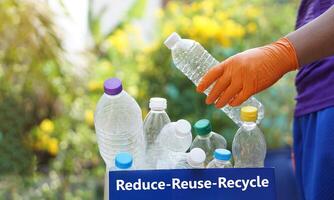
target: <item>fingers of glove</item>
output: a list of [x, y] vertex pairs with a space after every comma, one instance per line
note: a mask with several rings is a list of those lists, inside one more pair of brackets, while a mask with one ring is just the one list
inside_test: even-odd
[[245, 94], [245, 93], [243, 90], [237, 94], [234, 99], [232, 99], [229, 103], [229, 105], [233, 107], [238, 106], [240, 105], [250, 97], [250, 95]]
[[217, 100], [223, 91], [225, 91], [228, 86], [230, 85], [231, 81], [231, 80], [228, 76], [226, 72], [217, 80], [217, 81], [206, 99], [206, 104], [211, 104]]
[[203, 77], [198, 85], [197, 90], [199, 92], [203, 92], [215, 81], [223, 74], [224, 70], [224, 62], [223, 62], [211, 68]]
[[228, 88], [223, 92], [218, 100], [215, 104], [216, 108], [220, 108], [225, 106], [232, 98], [242, 90], [242, 86], [239, 84], [235, 84], [232, 82]]

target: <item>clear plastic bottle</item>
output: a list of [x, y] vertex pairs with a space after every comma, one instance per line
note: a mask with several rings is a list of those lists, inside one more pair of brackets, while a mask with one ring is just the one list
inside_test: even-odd
[[191, 125], [187, 120], [181, 119], [176, 122], [172, 122], [164, 126], [158, 138], [160, 144], [163, 148], [164, 149], [169, 150], [175, 152], [186, 152], [189, 148], [191, 144], [192, 140]]
[[162, 129], [166, 124], [170, 123], [170, 119], [165, 111], [167, 107], [167, 103], [166, 99], [157, 97], [155, 97], [150, 99], [150, 101], [149, 106], [151, 110], [150, 111], [147, 115], [144, 121], [144, 135], [146, 146], [146, 152], [145, 150], [146, 158], [146, 162], [145, 164], [147, 169], [155, 169], [161, 150], [157, 144], [157, 139]]
[[[165, 40], [164, 44], [172, 51], [172, 55], [173, 61], [176, 67], [184, 74], [197, 86], [201, 79], [206, 73], [210, 68], [220, 63], [213, 57], [197, 42], [193, 40], [187, 39], [182, 39], [178, 34], [174, 32]], [[249, 99], [244, 102], [241, 106], [236, 107], [226, 106], [222, 108], [222, 111], [226, 113], [237, 125], [241, 126], [242, 123], [239, 115], [241, 107], [246, 106], [253, 106], [258, 108], [259, 112], [257, 122], [258, 124], [263, 119], [264, 113], [264, 109], [262, 104], [254, 97], [250, 97]], [[205, 91], [205, 94], [208, 94], [212, 86]]]
[[160, 158], [157, 163], [157, 169], [169, 169], [174, 167], [177, 160], [184, 156], [185, 152], [189, 149], [192, 141], [191, 125], [187, 120], [181, 119], [176, 122], [172, 122], [164, 126], [158, 138], [158, 143], [162, 151], [160, 154]]
[[194, 148], [188, 153], [184, 155], [186, 156], [180, 157], [182, 158], [178, 160], [174, 168], [177, 169], [192, 169], [205, 168], [204, 164], [206, 157], [205, 153], [202, 149], [198, 148]]
[[104, 81], [104, 92], [97, 105], [94, 119], [98, 145], [100, 153], [106, 164], [108, 169], [113, 168], [114, 166], [114, 159], [117, 153], [122, 152], [128, 152], [132, 154], [138, 167], [142, 167], [144, 163], [144, 152], [145, 146], [144, 141], [142, 115], [141, 110], [136, 101], [127, 93], [123, 90], [121, 81], [115, 77]]
[[264, 161], [266, 153], [266, 144], [264, 136], [262, 132], [258, 127], [255, 121], [257, 117], [257, 107], [248, 106], [241, 108], [241, 118], [243, 122], [241, 127], [238, 130], [234, 137], [232, 147], [232, 151], [234, 162], [234, 168], [242, 168], [263, 167], [264, 165]]
[[109, 171], [117, 171], [130, 170], [134, 170], [135, 168], [133, 165], [133, 158], [131, 154], [127, 152], [122, 152], [117, 154], [116, 154], [114, 163], [115, 167], [113, 168], [109, 168], [109, 170], [107, 170], [105, 177], [104, 198], [106, 200], [110, 199], [109, 198]]
[[225, 149], [216, 149], [214, 153], [214, 159], [208, 164], [207, 168], [233, 168], [233, 167], [230, 161], [231, 157], [231, 152], [229, 150]]
[[211, 125], [209, 120], [205, 119], [201, 119], [195, 123], [194, 128], [197, 135], [192, 144], [190, 148], [191, 149], [196, 148], [200, 148], [204, 150], [206, 154], [205, 167], [213, 158], [213, 154], [215, 150], [220, 148], [225, 149], [226, 149], [227, 145], [227, 143], [224, 137], [212, 131]]

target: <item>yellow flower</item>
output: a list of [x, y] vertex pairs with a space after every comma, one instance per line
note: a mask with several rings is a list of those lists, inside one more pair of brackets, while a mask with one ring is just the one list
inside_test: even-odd
[[52, 155], [55, 156], [57, 155], [59, 151], [58, 140], [55, 138], [50, 138], [48, 141], [47, 151]]
[[226, 12], [220, 11], [221, 12], [217, 12], [216, 17], [218, 20], [222, 23], [229, 18], [229, 16]]
[[147, 58], [146, 55], [151, 53], [159, 48], [160, 48], [161, 44], [160, 42], [154, 41], [152, 42], [147, 45], [146, 45], [142, 48], [143, 54], [139, 54], [139, 56], [146, 58], [144, 59], [142, 60], [146, 62], [147, 62]]
[[47, 119], [45, 119], [41, 122], [40, 126], [40, 130], [43, 132], [48, 134], [53, 132], [54, 130], [54, 124], [51, 120]]
[[202, 1], [203, 6], [202, 4], [201, 8], [202, 8], [205, 15], [212, 15], [210, 14], [214, 13], [214, 6], [215, 6], [213, 1]]
[[167, 9], [173, 13], [177, 13], [176, 12], [178, 9], [179, 5], [174, 1], [170, 1], [167, 5]]
[[167, 22], [163, 25], [162, 30], [162, 34], [163, 38], [167, 37], [169, 35], [173, 32], [174, 32], [176, 28], [174, 23]]
[[212, 19], [208, 17], [202, 16], [195, 16], [193, 19], [193, 26], [190, 30], [189, 28], [189, 35], [194, 38], [200, 40], [198, 41], [206, 43], [208, 39], [211, 39], [215, 37], [220, 31], [220, 27], [218, 23]]
[[190, 19], [186, 17], [180, 16], [178, 20], [178, 23], [180, 28], [180, 32], [186, 34], [188, 33], [189, 29], [191, 26], [191, 21]]
[[34, 141], [33, 145], [33, 149], [39, 151], [41, 151], [47, 149], [48, 142], [50, 138], [49, 135], [46, 134], [41, 132], [40, 136], [39, 134], [38, 136], [36, 140], [37, 141]]
[[42, 146], [42, 149], [46, 149], [48, 145], [48, 140], [49, 142], [50, 138], [48, 135], [44, 134], [40, 137], [40, 139], [39, 140]]
[[94, 123], [94, 114], [92, 110], [86, 110], [84, 114], [85, 122], [90, 126], [92, 126]]
[[190, 5], [190, 9], [192, 12], [196, 12], [201, 9], [201, 4], [198, 2], [194, 2]]
[[228, 37], [235, 38], [242, 38], [244, 36], [245, 32], [244, 28], [239, 24], [235, 22], [232, 20], [226, 20], [224, 24], [224, 29], [223, 27], [224, 32]]
[[102, 81], [91, 80], [93, 81], [89, 81], [87, 86], [89, 91], [95, 91], [101, 89], [103, 85]]
[[109, 43], [118, 51], [121, 53], [126, 53], [128, 50], [129, 44], [129, 40], [125, 32], [121, 30], [118, 30], [108, 38]]
[[248, 24], [247, 24], [246, 28], [249, 33], [255, 33], [257, 30], [257, 24], [253, 22], [252, 22]]
[[222, 46], [225, 47], [231, 47], [231, 40], [222, 33], [221, 33], [217, 35], [217, 39]]
[[249, 6], [249, 7], [245, 9], [245, 16], [248, 18], [255, 18], [259, 16], [260, 14], [260, 10], [256, 8], [253, 6]]

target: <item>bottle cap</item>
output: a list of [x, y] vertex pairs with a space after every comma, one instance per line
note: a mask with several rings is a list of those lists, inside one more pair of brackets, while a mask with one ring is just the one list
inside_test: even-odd
[[209, 120], [207, 119], [202, 119], [198, 121], [197, 121], [194, 126], [195, 131], [197, 135], [205, 135], [209, 134], [212, 130], [212, 128]]
[[133, 159], [131, 154], [126, 152], [121, 152], [123, 153], [118, 153], [115, 158], [115, 166], [119, 169], [127, 169], [131, 167], [133, 162]]
[[240, 118], [242, 121], [249, 122], [255, 122], [257, 120], [257, 116], [258, 112], [257, 108], [253, 106], [244, 106], [246, 107], [242, 107], [240, 113]]
[[205, 162], [206, 156], [205, 152], [200, 148], [195, 148], [191, 150], [187, 155], [187, 160], [188, 164], [190, 164], [192, 166], [198, 166]]
[[167, 100], [164, 98], [156, 97], [154, 97], [150, 99], [149, 108], [153, 110], [165, 110], [167, 107]]
[[231, 152], [229, 150], [225, 149], [216, 149], [214, 153], [214, 158], [218, 160], [227, 161], [231, 159]]
[[104, 92], [109, 95], [116, 95], [123, 91], [122, 85], [122, 81], [117, 78], [109, 78], [111, 79], [107, 79], [104, 83]]
[[190, 133], [191, 136], [191, 125], [187, 120], [181, 119], [176, 122], [175, 123], [175, 130], [177, 134], [178, 135], [182, 137], [186, 136]]
[[165, 46], [167, 46], [170, 50], [180, 39], [181, 41], [181, 37], [175, 32], [174, 32], [169, 36], [168, 37], [164, 42]]

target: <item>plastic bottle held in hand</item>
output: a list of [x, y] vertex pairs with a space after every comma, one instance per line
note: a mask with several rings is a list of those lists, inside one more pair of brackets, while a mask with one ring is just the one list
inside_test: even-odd
[[153, 98], [151, 98], [149, 103], [150, 111], [147, 115], [144, 121], [144, 135], [146, 146], [146, 153], [145, 151], [146, 157], [146, 168], [150, 169], [154, 169], [156, 168], [157, 160], [158, 160], [161, 149], [157, 143], [157, 139], [160, 133], [162, 128], [167, 124], [170, 123], [170, 119], [165, 111], [167, 107], [167, 103], [166, 99], [157, 97]]
[[240, 127], [235, 135], [232, 146], [232, 152], [234, 160], [234, 168], [242, 168], [263, 167], [264, 165], [264, 161], [266, 153], [266, 144], [264, 136], [261, 130], [260, 130], [255, 122], [257, 117], [257, 107], [246, 106], [241, 109], [241, 118], [243, 121], [242, 126]]
[[133, 163], [133, 158], [131, 154], [126, 152], [121, 152], [123, 153], [118, 153], [115, 157], [115, 167], [108, 170], [107, 170], [105, 178], [104, 198], [106, 200], [110, 199], [109, 198], [109, 170], [112, 171], [117, 171], [130, 170], [134, 170]]
[[[178, 34], [174, 32], [165, 40], [164, 44], [172, 51], [172, 55], [173, 61], [176, 67], [184, 74], [197, 86], [201, 79], [206, 73], [210, 68], [220, 63], [213, 57], [197, 42], [193, 40], [187, 39], [182, 39]], [[241, 126], [241, 122], [239, 114], [240, 112], [240, 107], [248, 105], [257, 107], [259, 111], [257, 122], [258, 124], [263, 119], [264, 113], [264, 109], [262, 104], [254, 97], [250, 97], [249, 99], [244, 102], [241, 106], [236, 107], [226, 106], [222, 108], [222, 111], [226, 113], [237, 125]], [[205, 94], [209, 94], [212, 86], [205, 91]]]
[[200, 148], [204, 150], [206, 154], [205, 166], [213, 159], [213, 155], [215, 150], [220, 148], [225, 149], [226, 149], [227, 145], [227, 143], [224, 137], [212, 131], [211, 125], [209, 120], [205, 119], [201, 119], [195, 123], [194, 128], [197, 135], [192, 144], [190, 148], [191, 149], [196, 148]]
[[177, 169], [194, 169], [205, 168], [204, 164], [206, 157], [205, 153], [202, 149], [198, 148], [194, 148], [181, 159], [177, 161], [177, 163], [175, 167]]
[[184, 156], [184, 154], [190, 147], [192, 140], [191, 125], [187, 120], [181, 119], [176, 122], [172, 122], [164, 126], [158, 138], [158, 143], [162, 151], [160, 154], [160, 158], [157, 163], [157, 169], [169, 169], [174, 167], [176, 163], [180, 158]]
[[229, 150], [225, 149], [216, 149], [214, 153], [214, 159], [208, 164], [207, 168], [231, 168], [233, 167], [230, 161], [231, 157], [231, 152]]
[[98, 145], [100, 153], [106, 164], [108, 169], [114, 168], [114, 159], [117, 153], [122, 152], [130, 152], [138, 168], [142, 167], [144, 160], [144, 145], [143, 126], [141, 110], [136, 101], [128, 93], [123, 90], [121, 81], [115, 77], [104, 81], [104, 92], [97, 105], [94, 119]]

